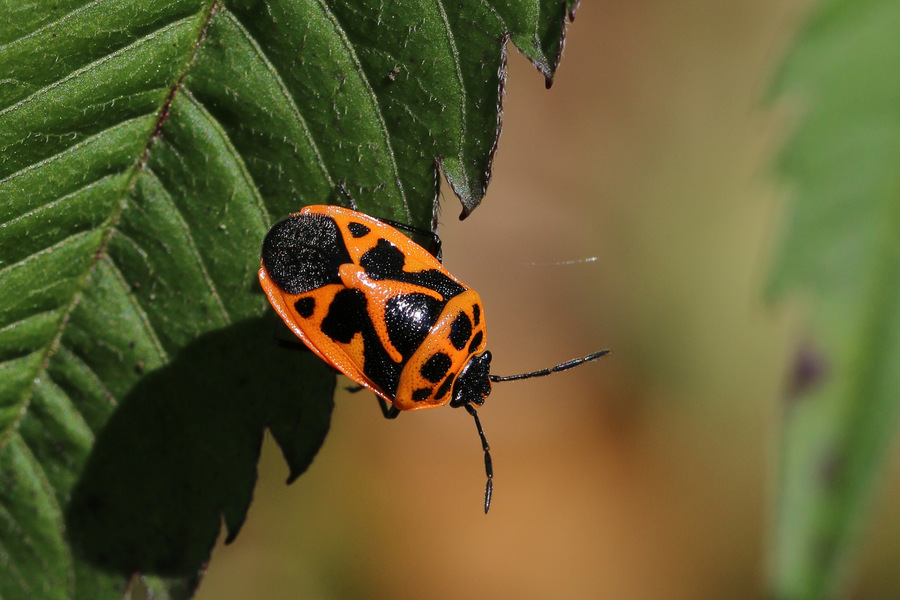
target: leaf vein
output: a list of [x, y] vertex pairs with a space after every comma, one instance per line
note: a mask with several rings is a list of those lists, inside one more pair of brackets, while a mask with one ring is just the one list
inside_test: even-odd
[[[3, 558], [2, 562], [3, 570], [5, 576], [12, 576], [24, 593], [22, 597], [32, 597], [30, 585], [15, 561], [11, 559], [9, 552], [5, 550], [2, 544], [0, 544], [0, 558]], [[22, 533], [21, 528], [6, 508], [5, 503], [0, 503], [0, 522], [9, 523], [13, 533], [18, 534], [19, 539], [24, 537]]]
[[10, 41], [5, 44], [0, 45], [0, 50], [7, 48], [35, 36], [40, 33], [59, 24], [63, 23], [76, 15], [89, 9], [97, 5], [104, 4], [108, 0], [96, 0], [90, 2], [61, 15], [58, 19], [46, 22], [36, 29], [20, 37]]
[[[226, 323], [230, 324], [232, 319], [219, 294], [215, 283], [208, 271], [203, 257], [199, 250], [190, 227], [187, 221], [184, 217], [182, 210], [169, 192], [163, 188], [167, 200], [172, 209], [172, 213], [178, 224], [182, 228], [185, 238], [187, 251], [193, 256], [200, 271], [202, 277], [216, 303]], [[147, 168], [144, 170], [149, 174], [155, 177], [151, 169]], [[123, 284], [127, 286], [123, 278]]]
[[139, 120], [147, 117], [150, 113], [143, 115], [139, 115], [120, 122], [104, 130], [99, 131], [75, 144], [66, 148], [57, 154], [47, 157], [37, 162], [27, 166], [9, 175], [5, 178], [0, 178], [0, 186], [15, 179], [23, 176], [34, 170], [42, 167], [62, 158], [63, 156], [80, 151], [86, 145], [92, 143], [102, 136], [118, 129], [123, 128]]
[[145, 329], [150, 340], [157, 351], [159, 357], [163, 363], [168, 362], [169, 358], [168, 354], [150, 322], [149, 316], [145, 310], [137, 300], [125, 278], [117, 264], [108, 257], [103, 260], [105, 260], [110, 269], [112, 274], [123, 290], [128, 301], [132, 306], [136, 315], [140, 320]]
[[[89, 263], [83, 270], [77, 290], [73, 294], [66, 308], [54, 339], [49, 342], [44, 350], [40, 370], [45, 370], [56, 349], [60, 344], [68, 319], [84, 295], [84, 288], [89, 277], [108, 244], [112, 230], [128, 203], [123, 199], [111, 213], [106, 223], [101, 227], [103, 234]], [[185, 17], [160, 28], [130, 45], [122, 48], [76, 71], [55, 83], [40, 90], [10, 107], [0, 110], [0, 114], [27, 103], [34, 99], [37, 95], [74, 77], [85, 70], [109, 60], [114, 56], [153, 39], [189, 20], [194, 17]], [[172, 98], [181, 83], [186, 72], [190, 67], [192, 61], [187, 61], [184, 67], [184, 72], [172, 87], [170, 93], [157, 112], [157, 125], [150, 135], [142, 155], [138, 157], [132, 167], [132, 172], [127, 189], [132, 189], [141, 169], [142, 161], [148, 153], [162, 123]], [[210, 3], [204, 24], [199, 31], [199, 36], [192, 57], [196, 55], [197, 49], [205, 31], [205, 25], [209, 20], [216, 5], [215, 0]], [[26, 396], [23, 392], [23, 405], [21, 414], [25, 414], [33, 396], [36, 381], [33, 382]], [[16, 173], [21, 173], [29, 169], [35, 169], [35, 164]], [[93, 232], [89, 230], [76, 235], [87, 235]], [[12, 267], [0, 269], [0, 274]], [[61, 239], [54, 247], [66, 241]], [[29, 257], [19, 263], [24, 263], [32, 257]], [[45, 163], [50, 157], [37, 164]]]
[[90, 378], [101, 391], [105, 398], [109, 401], [112, 406], [116, 406], [119, 403], [115, 396], [108, 388], [103, 381], [91, 367], [82, 360], [80, 356], [70, 349], [65, 344], [61, 343], [57, 346], [56, 354], [67, 356], [71, 361], [71, 365], [80, 370], [86, 376]]
[[327, 5], [324, 0], [318, 0], [318, 4], [326, 18], [331, 21], [343, 44], [356, 66], [356, 70], [365, 86], [374, 108], [374, 113], [380, 124], [380, 129], [383, 133], [384, 141], [388, 150], [387, 154], [394, 176], [398, 191], [406, 213], [407, 221], [412, 222], [412, 214], [400, 174], [395, 151], [391, 137], [389, 133], [384, 115], [378, 102], [378, 98], [368, 78], [365, 74], [362, 64], [356, 53], [353, 45], [350, 41], [343, 26]]
[[[317, 165], [328, 182], [330, 187], [334, 188], [335, 184], [322, 154], [295, 99], [287, 88], [283, 78], [256, 40], [231, 11], [223, 11], [235, 26], [239, 29], [265, 66], [273, 75], [283, 96], [286, 100], [290, 108], [292, 114], [300, 125], [304, 135], [316, 158]], [[268, 214], [263, 207], [263, 213], [268, 223]]]
[[89, 71], [107, 62], [120, 55], [133, 50], [145, 44], [153, 41], [157, 38], [191, 20], [194, 16], [188, 16], [165, 25], [141, 38], [133, 42], [79, 68], [65, 76], [40, 88], [28, 96], [0, 110], [0, 117], [9, 112], [21, 108], [34, 101], [40, 96]]
[[80, 194], [97, 186], [110, 179], [110, 174], [101, 178], [95, 179], [65, 195], [56, 197], [48, 202], [35, 207], [4, 222], [0, 223], [0, 231], [4, 228], [26, 219], [48, 209], [54, 208]]
[[[207, 111], [205, 106], [196, 99], [188, 88], [181, 88], [186, 97], [207, 119], [210, 126], [217, 131], [223, 143], [228, 149], [236, 164], [238, 166], [245, 181], [255, 202], [255, 208], [258, 210], [263, 222], [267, 227], [271, 225], [269, 215], [258, 187], [249, 171], [243, 158], [231, 142], [231, 140], [219, 122]], [[322, 162], [323, 171], [330, 184], [331, 182], [330, 177]]]
[[31, 261], [58, 250], [68, 243], [75, 241], [79, 238], [89, 235], [95, 232], [99, 228], [95, 228], [75, 233], [56, 242], [52, 245], [35, 252], [14, 263], [12, 263], [4, 267], [0, 268], [0, 276], [13, 270], [25, 266]]
[[[468, 100], [459, 54], [456, 44], [455, 38], [442, 0], [434, 0], [437, 6], [447, 33], [447, 40], [450, 46], [460, 91], [460, 121], [464, 129], [462, 133], [465, 136], [467, 113], [466, 108]], [[463, 153], [463, 144], [459, 142], [457, 158], [461, 169], [466, 169], [466, 163]]]
[[[6, 442], [2, 448], [4, 451], [21, 452], [24, 458], [29, 464], [28, 473], [38, 480], [39, 484], [47, 503], [53, 505], [53, 516], [59, 517], [62, 511], [55, 493], [46, 476], [46, 472], [30, 449], [24, 437], [17, 431], [7, 437]], [[0, 508], [3, 509], [0, 515], [7, 516], [6, 521], [13, 527], [15, 532], [19, 534], [19, 539], [22, 545], [27, 548], [43, 570], [48, 568], [47, 559], [29, 535], [23, 533], [23, 529], [11, 513], [6, 510], [5, 503], [0, 503]], [[14, 444], [10, 450], [8, 445], [14, 435], [20, 444]], [[23, 586], [28, 589], [27, 582], [23, 582]], [[46, 517], [46, 513], [40, 516]]]

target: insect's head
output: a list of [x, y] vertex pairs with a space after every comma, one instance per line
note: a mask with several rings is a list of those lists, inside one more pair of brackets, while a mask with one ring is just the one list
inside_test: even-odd
[[464, 367], [454, 383], [452, 391], [452, 399], [449, 406], [458, 407], [472, 404], [482, 406], [486, 398], [491, 392], [490, 368], [491, 356], [490, 350], [473, 356]]

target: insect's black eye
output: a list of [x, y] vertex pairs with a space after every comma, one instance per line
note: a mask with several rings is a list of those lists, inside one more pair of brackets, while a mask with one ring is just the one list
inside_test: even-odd
[[490, 370], [491, 355], [488, 350], [483, 353], [472, 357], [459, 374], [453, 387], [453, 397], [449, 405], [459, 407], [468, 404], [482, 405], [487, 397], [491, 393]]

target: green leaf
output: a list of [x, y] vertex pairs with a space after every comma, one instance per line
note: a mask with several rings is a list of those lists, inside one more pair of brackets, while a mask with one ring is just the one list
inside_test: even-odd
[[900, 43], [900, 4], [883, 0], [823, 2], [802, 34], [784, 68], [778, 92], [799, 100], [806, 114], [781, 159], [781, 169], [798, 191], [783, 249], [771, 284], [776, 296], [797, 290], [808, 308], [808, 331], [799, 351], [790, 401], [786, 407], [781, 450], [781, 481], [772, 554], [772, 586], [775, 597], [787, 600], [837, 597], [851, 570], [866, 512], [881, 474], [900, 413], [900, 168]]
[[[574, 10], [573, 0], [433, 3], [169, 0], [0, 0], [0, 189], [0, 597], [114, 598], [142, 586], [156, 597], [189, 597], [223, 518], [231, 540], [236, 535], [250, 502], [261, 435], [269, 427], [296, 478], [310, 465], [329, 427], [334, 377], [319, 360], [274, 345], [275, 320], [256, 281], [261, 240], [272, 222], [310, 203], [348, 202], [338, 190], [343, 182], [356, 204], [368, 213], [429, 229], [434, 222], [440, 171], [450, 180], [468, 215], [484, 195], [497, 138], [507, 45], [510, 39], [551, 82], [561, 52], [564, 25]], [[135, 580], [134, 571], [165, 576]]]
[[[266, 424], [273, 423], [273, 433], [285, 451], [293, 477], [306, 469], [324, 438], [330, 419], [335, 378], [327, 376], [327, 366], [310, 352], [286, 352], [273, 343], [266, 319], [255, 318], [204, 335], [187, 346], [170, 364], [149, 374], [126, 396], [99, 435], [68, 506], [67, 522], [70, 539], [82, 555], [124, 574], [140, 570], [177, 577], [205, 561], [219, 530], [221, 512], [231, 540], [237, 535], [251, 499], [259, 450]], [[272, 389], [285, 397], [271, 398]], [[325, 388], [316, 387], [316, 381], [325, 382]]]

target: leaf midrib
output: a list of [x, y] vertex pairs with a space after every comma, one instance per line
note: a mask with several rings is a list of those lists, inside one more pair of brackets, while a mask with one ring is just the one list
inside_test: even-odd
[[[161, 128], [168, 115], [168, 109], [191, 67], [205, 35], [207, 27], [218, 6], [218, 0], [211, 0], [205, 8], [205, 17], [198, 20], [197, 34], [191, 51], [176, 81], [170, 88], [156, 115], [156, 124], [146, 143], [141, 156], [137, 157], [131, 169], [122, 199], [104, 224], [80, 233], [101, 230], [102, 234], [96, 251], [86, 266], [67, 305], [62, 309], [58, 327], [52, 339], [45, 346], [42, 357], [31, 378], [29, 387], [23, 389], [21, 394], [19, 415], [0, 436], [0, 451], [2, 451], [26, 414], [41, 373], [45, 372], [52, 357], [59, 347], [71, 315], [83, 297], [91, 275], [100, 261], [106, 259], [106, 249], [113, 232], [128, 204], [128, 199], [133, 192], [139, 175], [144, 170], [152, 145], [159, 136]], [[186, 20], [182, 18], [156, 30], [150, 34], [78, 69], [0, 111], [0, 115], [13, 108], [26, 104], [29, 100], [53, 87], [105, 62], [119, 53], [140, 44]], [[54, 157], [50, 157], [9, 175], [9, 179], [35, 168]]]

